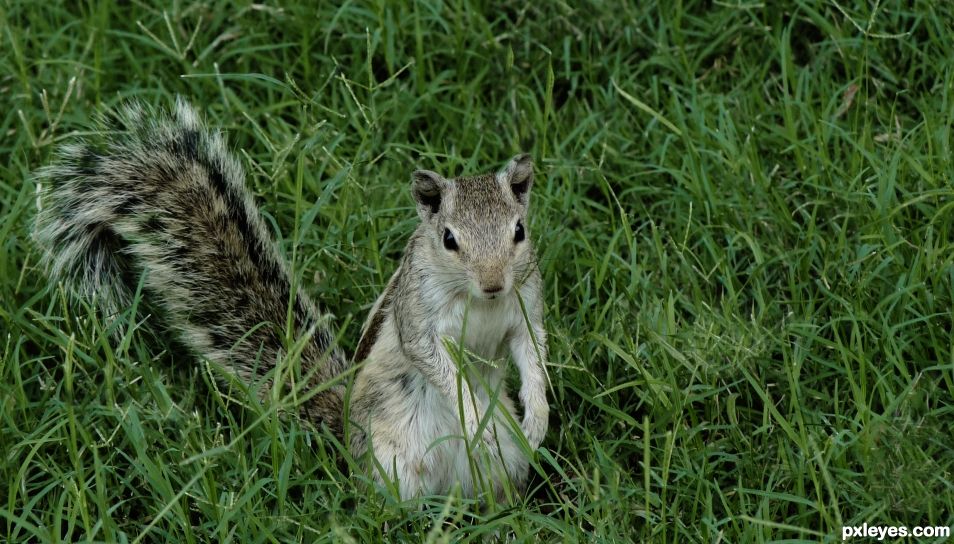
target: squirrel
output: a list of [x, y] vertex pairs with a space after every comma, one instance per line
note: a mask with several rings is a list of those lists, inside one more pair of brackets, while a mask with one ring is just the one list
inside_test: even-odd
[[[402, 498], [450, 492], [458, 486], [463, 497], [478, 497], [487, 491], [504, 500], [508, 482], [523, 490], [529, 471], [528, 454], [540, 446], [548, 427], [546, 332], [543, 319], [542, 282], [526, 223], [534, 170], [529, 154], [516, 155], [499, 173], [450, 179], [428, 170], [412, 173], [412, 191], [420, 221], [406, 247], [403, 258], [367, 317], [353, 358], [336, 346], [329, 315], [297, 287], [245, 184], [243, 168], [229, 151], [222, 133], [207, 128], [194, 108], [179, 97], [171, 114], [133, 101], [102, 117], [100, 136], [62, 146], [51, 164], [36, 171], [39, 195], [33, 234], [51, 277], [63, 281], [75, 295], [94, 301], [108, 316], [130, 306], [141, 278], [144, 299], [162, 315], [163, 325], [197, 356], [216, 363], [265, 395], [275, 380], [291, 381], [275, 369], [292, 344], [300, 350], [303, 399], [298, 407], [300, 418], [346, 439], [351, 453], [380, 485], [396, 485]], [[510, 354], [519, 371], [521, 418], [505, 389], [505, 367], [495, 362]], [[359, 364], [350, 388], [338, 378]]]

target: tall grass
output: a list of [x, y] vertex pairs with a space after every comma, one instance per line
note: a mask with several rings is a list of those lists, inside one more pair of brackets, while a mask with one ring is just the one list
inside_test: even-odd
[[[954, 196], [950, 128], [954, 118], [954, 4], [939, 2], [601, 2], [498, 4], [476, 0], [320, 3], [268, 2], [41, 2], [7, 0], [0, 6], [0, 483], [0, 541], [234, 542], [428, 540], [735, 542], [840, 541], [842, 525], [954, 525], [954, 367], [952, 325], [954, 286]], [[175, 350], [140, 326], [151, 319], [139, 307], [109, 321], [47, 280], [28, 236], [37, 190], [29, 173], [47, 162], [54, 146], [83, 132], [93, 114], [131, 97], [166, 106], [176, 93], [188, 97], [227, 138], [246, 166], [249, 182], [304, 287], [338, 314], [343, 347], [354, 349], [361, 321], [392, 271], [416, 220], [408, 190], [410, 172], [419, 166], [454, 175], [495, 168], [517, 151], [532, 151], [538, 166], [530, 234], [540, 250], [551, 342], [551, 432], [535, 458], [529, 494], [516, 504], [485, 509], [456, 497], [428, 497], [402, 504], [383, 493], [368, 493], [333, 439], [256, 402], [240, 385], [220, 386], [220, 371]]]

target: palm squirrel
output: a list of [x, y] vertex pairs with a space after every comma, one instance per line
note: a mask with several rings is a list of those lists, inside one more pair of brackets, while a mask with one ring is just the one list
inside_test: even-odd
[[[412, 174], [412, 191], [421, 221], [407, 245], [403, 259], [367, 317], [353, 362], [361, 363], [352, 385], [326, 385], [351, 367], [352, 362], [333, 342], [334, 335], [318, 305], [294, 286], [289, 271], [244, 184], [244, 171], [218, 132], [207, 129], [192, 106], [178, 98], [172, 115], [133, 102], [102, 118], [100, 137], [63, 146], [52, 164], [36, 172], [40, 190], [34, 235], [51, 275], [110, 314], [128, 307], [141, 280], [145, 300], [160, 311], [166, 327], [199, 357], [217, 363], [264, 394], [275, 379], [290, 380], [275, 369], [292, 344], [299, 346], [304, 388], [324, 388], [300, 403], [300, 417], [350, 440], [349, 447], [378, 483], [396, 485], [403, 498], [429, 493], [446, 494], [458, 485], [466, 498], [490, 492], [503, 499], [508, 482], [522, 489], [528, 474], [527, 452], [537, 449], [548, 427], [546, 348], [540, 275], [525, 223], [533, 177], [531, 157], [518, 154], [497, 174], [449, 179], [423, 169]], [[510, 354], [519, 371], [522, 415], [519, 419], [504, 385], [505, 367], [494, 362]]]

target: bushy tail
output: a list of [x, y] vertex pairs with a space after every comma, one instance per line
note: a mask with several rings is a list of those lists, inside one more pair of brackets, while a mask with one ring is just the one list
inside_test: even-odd
[[[41, 169], [37, 175], [41, 188], [34, 234], [53, 277], [67, 283], [74, 292], [97, 302], [108, 313], [126, 308], [141, 277], [149, 303], [161, 309], [167, 327], [200, 356], [219, 363], [249, 383], [270, 384], [258, 379], [271, 371], [288, 348], [286, 323], [293, 323], [295, 338], [306, 338], [301, 355], [302, 375], [309, 376], [309, 388], [329, 381], [347, 369], [347, 359], [336, 347], [316, 305], [304, 292], [292, 291], [292, 279], [244, 183], [243, 168], [227, 149], [222, 135], [206, 129], [195, 111], [180, 98], [172, 115], [133, 103], [103, 118], [101, 135], [63, 147], [51, 166]], [[340, 432], [344, 387], [336, 385], [302, 403], [302, 416]]]

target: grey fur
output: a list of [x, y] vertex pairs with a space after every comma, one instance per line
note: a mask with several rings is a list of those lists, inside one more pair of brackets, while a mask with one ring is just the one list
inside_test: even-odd
[[[501, 499], [508, 479], [521, 488], [528, 474], [528, 459], [518, 444], [522, 433], [532, 450], [540, 444], [547, 429], [546, 333], [543, 324], [542, 283], [529, 237], [524, 237], [534, 170], [529, 155], [517, 155], [497, 174], [450, 180], [430, 171], [415, 171], [412, 188], [421, 222], [409, 242], [401, 263], [365, 321], [355, 359], [363, 362], [351, 396], [350, 448], [355, 457], [378, 461], [367, 466], [377, 481], [397, 479], [402, 496], [447, 492], [459, 484], [466, 496], [479, 496], [486, 480]], [[34, 234], [51, 274], [111, 314], [129, 306], [138, 278], [143, 277], [146, 301], [162, 310], [167, 324], [196, 354], [219, 364], [264, 393], [269, 389], [276, 365], [287, 349], [286, 320], [290, 314], [295, 336], [303, 341], [300, 370], [308, 388], [325, 384], [349, 369], [351, 363], [332, 343], [332, 334], [318, 306], [304, 293], [295, 290], [288, 271], [245, 186], [242, 168], [227, 150], [223, 136], [204, 127], [194, 109], [179, 99], [172, 116], [133, 103], [104, 119], [101, 137], [63, 147], [52, 165], [37, 172], [42, 189]], [[503, 386], [503, 365], [479, 363], [460, 369], [446, 346], [456, 341], [487, 362], [511, 355], [520, 373], [521, 428], [513, 432], [504, 422], [518, 415]], [[343, 434], [344, 387], [336, 384], [301, 404], [301, 417]], [[444, 246], [445, 228], [454, 234], [455, 249]], [[478, 438], [477, 429], [487, 413], [493, 415]]]
[[[127, 308], [141, 273], [144, 277], [145, 298], [164, 312], [167, 324], [185, 344], [199, 355], [222, 365], [250, 384], [267, 375], [286, 350], [285, 325], [290, 302], [295, 335], [308, 338], [301, 353], [302, 373], [314, 386], [328, 381], [347, 369], [348, 359], [331, 344], [331, 332], [323, 325], [320, 310], [304, 292], [296, 291], [293, 299], [291, 277], [244, 184], [244, 171], [227, 149], [223, 136], [204, 127], [197, 113], [180, 98], [171, 117], [134, 102], [101, 120], [101, 137], [62, 147], [53, 164], [37, 172], [42, 189], [34, 233], [50, 272], [80, 295], [95, 300], [109, 314]], [[339, 385], [309, 399], [300, 407], [303, 416], [340, 434], [344, 387]], [[269, 378], [258, 384], [263, 396], [270, 388]]]
[[[351, 450], [356, 456], [370, 449], [382, 470], [374, 472], [377, 480], [396, 479], [403, 496], [446, 491], [458, 483], [466, 496], [478, 495], [488, 480], [492, 491], [502, 500], [507, 480], [522, 488], [528, 473], [528, 461], [505, 421], [504, 411], [516, 418], [514, 406], [503, 387], [504, 367], [478, 362], [461, 371], [444, 342], [456, 342], [487, 361], [512, 355], [522, 378], [519, 398], [524, 407], [521, 429], [532, 450], [539, 445], [547, 429], [546, 376], [546, 346], [540, 276], [529, 237], [515, 241], [516, 224], [525, 230], [533, 165], [528, 155], [517, 155], [500, 173], [449, 180], [432, 171], [418, 170], [412, 176], [412, 188], [421, 222], [409, 241], [403, 260], [366, 320], [357, 358], [367, 360], [354, 385], [351, 410], [352, 426]], [[469, 444], [488, 410], [494, 414], [472, 451]], [[456, 250], [444, 246], [445, 228], [454, 235]], [[524, 319], [519, 301], [523, 300], [528, 319]], [[489, 405], [495, 393], [499, 404]]]

